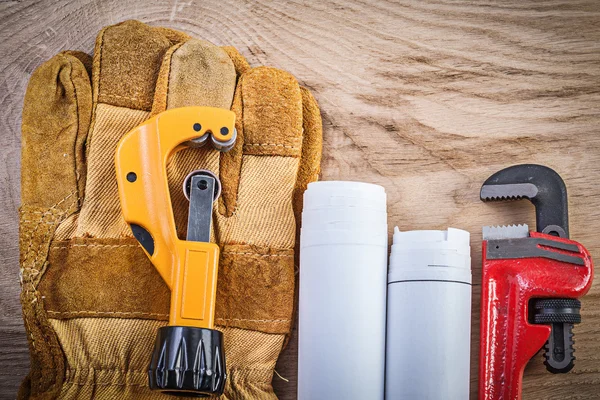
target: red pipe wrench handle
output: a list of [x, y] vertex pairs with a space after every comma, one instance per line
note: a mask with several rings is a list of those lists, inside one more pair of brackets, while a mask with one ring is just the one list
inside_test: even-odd
[[[479, 373], [479, 400], [520, 400], [521, 396], [523, 372], [527, 363], [542, 347], [549, 337], [551, 330], [550, 325], [536, 325], [529, 321], [529, 300], [540, 298], [553, 298], [576, 299], [585, 295], [591, 286], [593, 277], [593, 264], [588, 251], [580, 244], [571, 240], [530, 231], [530, 236], [526, 238], [497, 241], [483, 241], [480, 360]], [[528, 248], [529, 243], [534, 243], [535, 256], [527, 257], [522, 248]], [[495, 250], [504, 244], [508, 246], [503, 254]], [[570, 246], [578, 251], [568, 251], [563, 249]], [[541, 238], [539, 242], [522, 242]], [[520, 248], [511, 255], [511, 248]], [[578, 262], [568, 262], [564, 259], [572, 259]], [[495, 248], [489, 248], [490, 242]]]

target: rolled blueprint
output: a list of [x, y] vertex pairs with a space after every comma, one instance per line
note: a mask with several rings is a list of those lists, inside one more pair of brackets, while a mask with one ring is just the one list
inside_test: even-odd
[[387, 227], [386, 194], [381, 186], [357, 182], [318, 182], [309, 184], [304, 196], [300, 251], [298, 390], [298, 400], [365, 399], [383, 399], [384, 391], [387, 248]]
[[462, 230], [450, 228], [446, 231], [417, 231], [401, 232], [395, 227], [388, 277], [386, 367], [386, 400], [412, 400], [416, 399], [439, 400], [461, 400], [469, 398], [470, 334], [471, 318], [471, 277], [469, 233]]

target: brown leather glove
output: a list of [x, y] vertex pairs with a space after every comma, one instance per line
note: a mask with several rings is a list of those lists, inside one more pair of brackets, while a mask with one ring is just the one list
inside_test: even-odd
[[133, 20], [103, 29], [98, 37], [93, 58], [81, 52], [62, 52], [38, 68], [32, 76], [25, 99], [22, 129], [22, 198], [20, 235], [23, 313], [30, 346], [31, 371], [22, 386], [19, 398], [169, 398], [148, 389], [147, 372], [157, 329], [167, 324], [170, 292], [121, 218], [114, 167], [115, 145], [123, 135], [149, 117], [168, 108], [196, 105], [230, 108], [236, 113], [237, 144], [225, 155], [210, 148], [188, 149], [175, 154], [168, 166], [170, 189], [179, 236], [185, 237], [188, 204], [181, 189], [183, 178], [194, 169], [209, 169], [219, 175], [224, 191], [214, 211], [213, 238], [221, 247], [216, 314], [217, 328], [224, 332], [228, 377], [224, 398], [239, 399], [274, 398], [271, 383], [275, 363], [291, 327], [294, 306], [296, 222], [301, 206], [301, 196], [307, 184], [317, 178], [321, 153], [321, 119], [314, 98], [289, 73], [266, 67], [252, 68], [234, 48], [220, 48], [171, 29], [150, 27]]

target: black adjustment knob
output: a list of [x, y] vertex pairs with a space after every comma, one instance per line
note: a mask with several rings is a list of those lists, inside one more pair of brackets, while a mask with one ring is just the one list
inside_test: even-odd
[[544, 362], [547, 370], [553, 373], [564, 373], [568, 372], [573, 368], [575, 359], [574, 352], [574, 343], [572, 329], [574, 324], [581, 322], [580, 309], [581, 305], [580, 301], [573, 299], [540, 299], [535, 301], [534, 306], [534, 323], [539, 324], [549, 324], [551, 327], [551, 334], [544, 347]]
[[159, 329], [149, 370], [149, 383], [150, 389], [173, 395], [204, 397], [222, 394], [225, 385], [226, 373], [225, 356], [223, 350], [223, 337], [221, 332], [216, 330], [203, 328], [179, 326], [168, 326]]

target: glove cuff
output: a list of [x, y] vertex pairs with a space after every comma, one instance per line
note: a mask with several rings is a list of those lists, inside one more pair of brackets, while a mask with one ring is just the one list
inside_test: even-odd
[[[151, 392], [148, 386], [148, 367], [158, 329], [166, 325], [164, 321], [117, 318], [76, 318], [61, 320], [53, 319], [49, 320], [57, 336], [66, 358], [65, 378], [57, 397], [87, 399], [156, 397], [161, 398], [156, 392]], [[228, 375], [225, 388], [225, 399], [275, 399], [271, 384], [275, 363], [283, 345], [284, 335], [264, 333], [242, 329], [217, 327], [223, 334], [227, 363], [227, 371]]]

